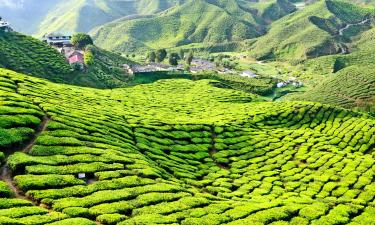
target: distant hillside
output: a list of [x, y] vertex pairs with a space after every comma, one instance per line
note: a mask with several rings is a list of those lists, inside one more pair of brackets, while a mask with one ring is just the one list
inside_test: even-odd
[[287, 0], [266, 0], [261, 2], [240, 0], [217, 1], [207, 0], [189, 0], [183, 4], [151, 17], [119, 20], [105, 25], [100, 28], [93, 31], [93, 35], [97, 45], [107, 49], [121, 51], [129, 51], [153, 49], [163, 47], [167, 48], [191, 44], [192, 43], [202, 43], [207, 44], [218, 43], [222, 44], [226, 42], [237, 41], [257, 37], [265, 33], [269, 24], [273, 21], [294, 11], [296, 7]]
[[55, 5], [60, 4], [64, 0], [25, 0], [0, 0], [0, 16], [4, 18], [11, 23], [12, 27], [19, 32], [30, 34], [36, 33], [40, 24], [43, 20], [48, 12], [53, 9]]
[[281, 19], [273, 23], [269, 33], [259, 38], [257, 42], [251, 48], [251, 55], [260, 59], [280, 59], [298, 61], [319, 56], [342, 53], [348, 53], [348, 48], [355, 37], [373, 26], [375, 10], [370, 8], [364, 8], [351, 4], [336, 0], [324, 0], [311, 5], [302, 10]]
[[349, 108], [360, 108], [375, 114], [375, 70], [370, 66], [353, 66], [342, 70], [320, 85], [313, 90], [299, 96], [292, 97], [293, 100], [299, 100], [319, 102], [329, 104], [341, 106]]
[[39, 28], [35, 33], [40, 36], [46, 33], [58, 30], [66, 32], [87, 32], [95, 27], [129, 15], [137, 15], [152, 14], [166, 9], [179, 3], [181, 0], [176, 1], [174, 0], [129, 0], [125, 1], [103, 0], [67, 0], [55, 5], [54, 8], [49, 11], [41, 22]]
[[94, 57], [94, 64], [88, 68], [85, 72], [74, 72], [64, 57], [53, 48], [46, 44], [34, 38], [16, 32], [8, 33], [0, 33], [0, 67], [9, 69], [30, 75], [47, 79], [54, 82], [65, 83], [98, 88], [111, 88], [115, 87], [126, 86], [126, 75], [122, 67], [123, 64], [132, 64], [133, 62], [116, 54], [104, 50], [93, 46], [88, 47], [88, 50], [91, 51]]

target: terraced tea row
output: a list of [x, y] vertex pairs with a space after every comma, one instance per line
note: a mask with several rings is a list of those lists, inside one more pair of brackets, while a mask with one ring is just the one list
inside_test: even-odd
[[[45, 113], [50, 118], [45, 129], [37, 138], [29, 152], [18, 151], [12, 154], [7, 161], [13, 173], [15, 186], [39, 207], [33, 206], [36, 215], [39, 209], [51, 221], [60, 220], [62, 225], [70, 219], [88, 220], [69, 224], [85, 224], [89, 220], [106, 224], [251, 224], [354, 224], [373, 223], [375, 207], [375, 160], [373, 151], [375, 142], [375, 120], [367, 115], [316, 103], [290, 102], [261, 102], [258, 96], [242, 92], [213, 87], [209, 81], [169, 80], [124, 89], [100, 90], [53, 84], [43, 80], [1, 70], [3, 94], [14, 96], [25, 101], [24, 110], [34, 109], [37, 113], [35, 125], [19, 125], [32, 127], [29, 135], [17, 142], [21, 145], [34, 136]], [[17, 117], [26, 113], [17, 109], [13, 115]], [[2, 221], [13, 218], [7, 213]], [[15, 88], [7, 88], [8, 84], [13, 84]], [[58, 220], [53, 215], [61, 215]], [[18, 224], [31, 224], [23, 221]], [[4, 145], [4, 149], [13, 149]], [[22, 219], [28, 216], [20, 215]]]

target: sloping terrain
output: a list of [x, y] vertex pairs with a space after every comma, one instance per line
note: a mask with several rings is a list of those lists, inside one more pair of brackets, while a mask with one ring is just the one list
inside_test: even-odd
[[149, 18], [140, 18], [119, 20], [105, 25], [93, 31], [93, 35], [95, 39], [95, 43], [99, 46], [106, 49], [122, 51], [137, 51], [150, 49], [174, 47], [194, 43], [219, 43], [242, 40], [257, 37], [265, 33], [269, 23], [295, 10], [294, 5], [285, 0], [269, 0], [258, 2], [239, 0], [220, 1], [196, 0], [190, 0], [179, 6], [175, 7]]
[[11, 23], [12, 28], [20, 32], [25, 33], [30, 35], [37, 32], [38, 28], [40, 24], [43, 20], [48, 12], [53, 9], [56, 4], [60, 4], [64, 0], [50, 0], [46, 1], [34, 0], [0, 0], [0, 16]]
[[65, 58], [54, 49], [46, 44], [34, 38], [14, 32], [8, 33], [0, 32], [0, 66], [19, 72], [51, 79], [51, 80], [62, 79], [70, 73], [71, 69], [69, 65], [65, 60]]
[[117, 54], [112, 53], [94, 46], [90, 46], [87, 50], [91, 52], [95, 62], [85, 71], [78, 72], [73, 70], [67, 62], [64, 56], [55, 49], [40, 41], [31, 37], [14, 32], [5, 33], [0, 32], [0, 67], [9, 69], [34, 76], [44, 78], [54, 82], [67, 83], [76, 85], [100, 88], [109, 88], [126, 86], [128, 78], [122, 67], [123, 64], [132, 64], [133, 62]]
[[281, 19], [273, 23], [269, 32], [263, 36], [251, 47], [250, 54], [255, 57], [261, 59], [278, 59], [296, 62], [325, 55], [329, 55], [349, 52], [349, 47], [355, 38], [363, 32], [372, 28], [374, 20], [375, 9], [371, 8], [365, 8], [352, 4], [337, 0], [323, 0], [308, 6], [302, 10]]
[[[34, 223], [26, 222], [30, 216], [51, 221], [63, 220], [68, 216], [72, 218], [85, 218], [105, 224], [232, 224], [371, 224], [375, 218], [375, 152], [375, 119], [367, 115], [316, 103], [290, 102], [260, 102], [256, 95], [211, 86], [210, 81], [166, 80], [124, 89], [100, 90], [57, 84], [5, 70], [0, 70], [1, 121], [0, 140], [12, 140], [0, 143], [0, 147], [10, 154], [7, 163], [12, 171], [15, 188], [25, 193], [27, 198], [38, 205], [50, 208], [49, 215], [42, 207], [33, 207], [26, 211], [11, 205], [4, 198], [0, 203], [1, 208], [13, 208], [0, 210], [0, 224], [47, 224], [38, 220]], [[17, 147], [31, 139], [36, 139], [28, 152], [22, 152]], [[53, 224], [92, 224], [87, 222], [70, 221]], [[42, 120], [47, 117], [45, 128], [38, 133]], [[85, 179], [77, 179], [79, 173], [85, 173]]]
[[349, 108], [362, 108], [375, 113], [375, 70], [370, 66], [353, 66], [341, 70], [322, 84], [312, 90], [307, 92], [303, 95], [297, 96], [291, 99], [305, 100], [341, 106]]
[[95, 27], [126, 16], [151, 14], [162, 11], [179, 3], [181, 0], [176, 1], [172, 0], [129, 0], [125, 1], [111, 0], [69, 0], [67, 1], [62, 1], [51, 9], [48, 12], [40, 24], [36, 33], [38, 36], [42, 36], [43, 34], [56, 31], [71, 32], [87, 32]]

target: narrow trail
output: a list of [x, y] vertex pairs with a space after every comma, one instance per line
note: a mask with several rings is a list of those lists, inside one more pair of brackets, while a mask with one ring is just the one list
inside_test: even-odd
[[[370, 21], [370, 19], [368, 18], [358, 23], [354, 24], [348, 24], [344, 27], [340, 29], [339, 30], [339, 35], [337, 36], [343, 36], [345, 31], [351, 27], [354, 26], [362, 25]], [[346, 54], [348, 53], [348, 49], [346, 45], [342, 42], [340, 42], [340, 46], [339, 47], [341, 51], [340, 53], [342, 54]]]
[[4, 181], [8, 186], [14, 194], [15, 198], [23, 199], [31, 201], [35, 206], [37, 204], [28, 198], [27, 198], [24, 193], [17, 188], [15, 184], [13, 179], [13, 175], [8, 163], [8, 160], [9, 156], [16, 152], [21, 152], [28, 153], [32, 148], [36, 142], [37, 138], [46, 130], [48, 122], [50, 121], [50, 116], [49, 118], [46, 114], [43, 118], [41, 123], [37, 129], [36, 132], [31, 140], [24, 144], [20, 147], [8, 152], [5, 160], [5, 164], [1, 167], [0, 171], [0, 179]]
[[370, 19], [368, 18], [358, 23], [354, 24], [347, 24], [343, 29], [342, 27], [339, 31], [339, 35], [341, 36], [343, 35], [345, 30], [349, 29], [350, 27], [355, 26], [362, 25], [370, 21]]

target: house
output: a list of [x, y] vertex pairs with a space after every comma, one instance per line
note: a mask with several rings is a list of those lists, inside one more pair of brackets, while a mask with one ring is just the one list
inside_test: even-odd
[[72, 36], [70, 35], [66, 35], [59, 33], [48, 33], [50, 34], [45, 34], [42, 39], [42, 40], [50, 45], [58, 47], [71, 46], [72, 46], [71, 40]]
[[10, 24], [2, 19], [2, 17], [0, 17], [0, 31], [9, 32], [13, 31], [13, 30], [10, 26]]
[[123, 64], [123, 68], [125, 72], [131, 75], [135, 74], [134, 73], [134, 71], [131, 66], [127, 64]]
[[83, 69], [85, 64], [84, 63], [84, 53], [80, 51], [73, 51], [67, 58], [70, 65], [77, 64], [78, 64], [82, 67], [80, 68]]
[[257, 75], [251, 71], [249, 70], [245, 70], [247, 71], [243, 71], [241, 75], [242, 76], [244, 77], [255, 78], [259, 76]]

